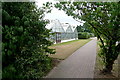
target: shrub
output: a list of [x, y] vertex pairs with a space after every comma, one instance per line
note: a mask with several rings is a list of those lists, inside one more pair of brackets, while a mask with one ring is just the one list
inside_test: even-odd
[[87, 39], [91, 37], [94, 37], [94, 34], [93, 33], [83, 32], [79, 32], [78, 35], [78, 39]]
[[50, 30], [47, 30], [45, 27], [48, 22], [44, 20], [43, 21], [44, 10], [42, 9], [37, 9], [34, 2], [11, 2], [7, 3], [3, 3], [2, 6], [3, 7], [2, 12], [3, 22], [2, 23], [2, 36], [3, 34], [2, 41], [2, 48], [3, 74], [2, 72], [3, 79], [6, 78], [12, 79], [17, 78], [29, 79], [34, 78], [39, 78], [46, 74], [47, 71], [50, 70], [51, 66], [51, 59], [46, 55], [49, 53], [51, 54], [55, 52], [47, 47], [53, 43], [49, 41], [45, 38], [49, 38], [50, 34]]
[[78, 34], [78, 39], [85, 39], [89, 38], [89, 34], [86, 32], [81, 32], [79, 33]]

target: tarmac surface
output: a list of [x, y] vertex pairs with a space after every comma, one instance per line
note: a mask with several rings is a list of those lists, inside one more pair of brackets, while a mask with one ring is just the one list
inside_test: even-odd
[[70, 56], [66, 59], [59, 63], [57, 67], [53, 68], [53, 70], [51, 70], [51, 72], [44, 78], [93, 78], [94, 76], [94, 70], [96, 58], [96, 53], [97, 39], [95, 38], [91, 38], [94, 40], [92, 40], [77, 50]]

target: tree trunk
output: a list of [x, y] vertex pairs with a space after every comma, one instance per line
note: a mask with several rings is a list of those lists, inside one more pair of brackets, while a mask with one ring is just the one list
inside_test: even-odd
[[103, 69], [103, 73], [109, 74], [113, 73], [111, 72], [113, 68], [114, 61], [108, 61], [105, 66], [105, 69]]
[[106, 60], [105, 59], [106, 64], [105, 65], [105, 70], [104, 68], [102, 72], [107, 74], [111, 74], [111, 72], [113, 68], [113, 66], [115, 59], [117, 56], [115, 56], [114, 51], [111, 49], [114, 47], [111, 47], [115, 45], [115, 41], [114, 43], [111, 39], [110, 43], [106, 44], [109, 45], [108, 50], [105, 56]]

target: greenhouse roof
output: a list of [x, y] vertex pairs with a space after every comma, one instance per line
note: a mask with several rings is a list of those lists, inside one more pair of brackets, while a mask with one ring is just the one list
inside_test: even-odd
[[66, 32], [73, 32], [73, 31], [70, 25], [69, 25], [67, 29], [66, 28]]
[[52, 20], [51, 19], [50, 24], [49, 24], [45, 27], [48, 29], [52, 29], [52, 32], [75, 32], [76, 28], [75, 26], [72, 26], [68, 23], [60, 23], [60, 21], [56, 19], [57, 20]]
[[47, 29], [52, 29], [53, 32], [65, 32], [60, 22], [58, 21], [60, 20], [53, 20], [50, 22], [51, 23], [46, 26]]
[[64, 30], [65, 32], [69, 26], [69, 24], [63, 23], [62, 22], [62, 26]]
[[75, 26], [71, 26], [72, 31], [74, 32], [76, 28]]

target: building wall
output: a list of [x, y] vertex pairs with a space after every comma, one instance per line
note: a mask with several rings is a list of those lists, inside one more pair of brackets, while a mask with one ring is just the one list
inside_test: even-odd
[[[55, 34], [51, 36], [50, 40], [54, 42], [55, 43], [60, 43], [62, 39], [63, 40], [71, 40], [69, 39], [73, 40], [71, 39], [77, 39], [78, 37], [77, 29], [74, 29], [73, 31], [72, 27], [74, 27], [68, 24], [68, 23], [64, 25], [63, 25], [58, 21], [60, 20], [54, 20], [53, 22], [52, 20], [52, 25], [50, 27], [52, 28], [49, 28], [53, 31], [51, 32]], [[64, 29], [65, 28], [67, 29]]]

